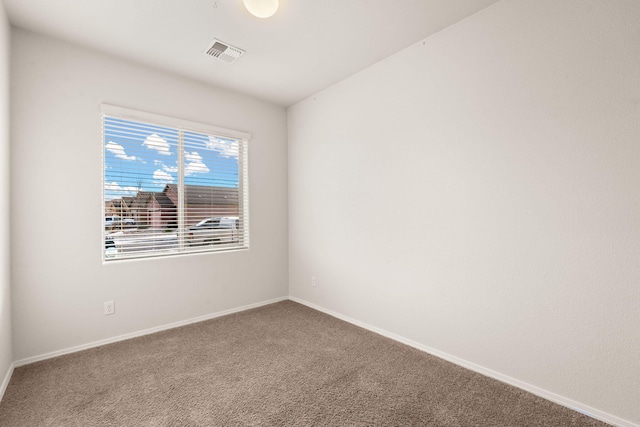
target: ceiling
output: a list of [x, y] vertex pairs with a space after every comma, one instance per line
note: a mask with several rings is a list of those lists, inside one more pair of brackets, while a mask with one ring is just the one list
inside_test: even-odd
[[[4, 3], [12, 25], [82, 45], [123, 58], [263, 99], [284, 106], [289, 106], [462, 19], [488, 6], [498, 0], [280, 0], [280, 8], [274, 17], [266, 19], [256, 18], [248, 13], [240, 0], [0, 0]], [[234, 64], [227, 64], [203, 53], [214, 37], [247, 51]]]

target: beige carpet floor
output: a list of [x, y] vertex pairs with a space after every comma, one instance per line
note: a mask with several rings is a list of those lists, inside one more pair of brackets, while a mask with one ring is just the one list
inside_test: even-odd
[[286, 301], [196, 324], [47, 360], [16, 369], [0, 406], [0, 427], [67, 426], [451, 426], [601, 426], [605, 424], [568, 409], [290, 301]]

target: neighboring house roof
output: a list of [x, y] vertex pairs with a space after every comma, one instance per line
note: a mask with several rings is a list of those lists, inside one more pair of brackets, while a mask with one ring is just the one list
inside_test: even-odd
[[126, 206], [131, 207], [135, 199], [135, 197], [129, 196], [125, 196], [121, 198], [123, 202]]
[[146, 207], [149, 201], [149, 200], [152, 196], [152, 192], [143, 191], [139, 191], [135, 197], [134, 198], [131, 205], [130, 205], [132, 209], [137, 211], [142, 210]]
[[[176, 209], [175, 201], [177, 196], [177, 184], [167, 184], [162, 192], [139, 191], [135, 196], [126, 196], [106, 202], [112, 209], [132, 211], [137, 212], [147, 209], [150, 203], [155, 200], [162, 209]], [[233, 188], [209, 186], [185, 185], [185, 204], [189, 206], [197, 205], [212, 206], [218, 205], [233, 206], [238, 206], [238, 188]]]
[[[234, 188], [210, 186], [185, 185], [185, 205], [238, 205], [238, 189]], [[169, 189], [172, 193], [177, 194], [177, 184], [168, 184], [165, 188], [165, 194]]]
[[162, 208], [175, 209], [175, 205], [169, 197], [163, 192], [155, 192], [154, 194], [153, 192], [153, 197]]
[[113, 209], [121, 211], [125, 211], [128, 210], [128, 206], [122, 201], [124, 200], [117, 198], [119, 199], [112, 199], [106, 203]]

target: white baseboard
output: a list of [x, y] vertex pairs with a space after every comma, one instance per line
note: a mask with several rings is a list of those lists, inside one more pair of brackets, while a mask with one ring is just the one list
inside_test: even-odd
[[0, 385], [0, 401], [1, 401], [8, 386], [13, 373], [15, 367], [15, 363], [12, 363], [9, 367], [1, 384]]
[[108, 344], [126, 340], [166, 330], [188, 325], [239, 312], [286, 300], [289, 297], [280, 297], [273, 299], [264, 301], [235, 308], [201, 316], [160, 326], [117, 336], [80, 345], [44, 354], [23, 359], [14, 362], [14, 366], [18, 367], [59, 356], [76, 352]]
[[289, 299], [339, 319], [363, 328], [430, 354], [460, 366], [518, 388], [588, 416], [618, 427], [640, 427], [640, 425], [593, 408], [589, 406], [541, 388], [516, 379], [460, 358], [451, 355], [379, 328], [325, 308], [296, 297], [290, 296]]
[[640, 427], [640, 425], [609, 414], [573, 400], [465, 360], [448, 354], [422, 344], [317, 305], [296, 297], [291, 296], [277, 298], [202, 316], [114, 337], [15, 361], [9, 368], [0, 387], [0, 400], [2, 399], [15, 368], [59, 356], [158, 332], [199, 322], [275, 303], [289, 299], [334, 317], [407, 345], [481, 374], [521, 389], [543, 398], [604, 422], [620, 427]]

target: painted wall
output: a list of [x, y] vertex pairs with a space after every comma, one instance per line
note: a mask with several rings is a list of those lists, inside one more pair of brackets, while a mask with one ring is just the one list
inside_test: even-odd
[[619, 418], [640, 423], [640, 179], [640, 3], [629, 0], [541, 0], [513, 1], [502, 1], [289, 108], [289, 267], [290, 295], [351, 318]]
[[5, 13], [2, 1], [0, 1], [0, 169], [1, 173], [0, 184], [0, 397], [3, 393], [2, 385], [6, 375], [13, 361], [10, 282], [9, 195], [9, 89], [10, 31], [10, 26]]
[[[11, 185], [13, 310], [15, 360], [20, 360], [100, 340], [269, 300], [287, 295], [287, 174], [286, 113], [284, 109], [258, 100], [139, 66], [33, 33], [15, 29], [12, 38], [12, 129], [12, 181]], [[101, 264], [101, 194], [102, 162], [100, 105], [104, 103], [250, 132], [250, 203], [251, 247], [249, 251], [209, 254], [107, 264]], [[114, 299], [117, 313], [112, 316], [103, 316], [103, 302]]]

